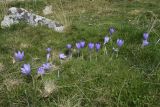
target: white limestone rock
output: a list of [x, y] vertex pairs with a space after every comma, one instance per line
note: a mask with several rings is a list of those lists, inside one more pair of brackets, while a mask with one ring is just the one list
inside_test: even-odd
[[33, 26], [42, 25], [47, 26], [49, 28], [54, 30], [58, 32], [63, 32], [64, 30], [64, 26], [58, 22], [54, 21], [44, 17], [37, 15], [33, 13], [29, 12], [26, 10], [22, 8], [11, 7], [8, 12], [8, 15], [6, 15], [1, 23], [1, 26], [2, 28], [9, 27], [14, 24], [16, 24], [20, 22], [21, 21], [25, 21], [29, 24]]
[[16, 24], [20, 22], [16, 20], [15, 19], [12, 15], [7, 15], [9, 16], [5, 16], [3, 21], [1, 22], [1, 26], [2, 28], [9, 27], [14, 24]]

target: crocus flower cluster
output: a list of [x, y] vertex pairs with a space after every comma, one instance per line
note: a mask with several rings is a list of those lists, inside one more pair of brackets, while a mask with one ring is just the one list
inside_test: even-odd
[[[90, 52], [90, 56], [91, 56], [91, 52], [94, 52], [92, 51], [95, 47], [96, 52], [100, 52], [99, 51], [101, 48], [101, 43], [99, 42], [95, 43], [91, 42], [88, 43], [88, 48]], [[78, 51], [76, 52], [78, 52], [78, 56], [80, 56], [80, 52], [81, 54], [83, 59], [83, 52], [81, 51], [83, 47], [84, 49], [85, 47], [86, 42], [84, 40], [80, 40], [82, 41], [76, 43], [75, 46]], [[106, 35], [104, 38], [104, 43], [103, 43], [105, 47], [105, 52], [106, 50], [106, 44], [110, 41], [111, 37], [116, 30], [114, 29], [116, 28], [110, 27], [109, 29], [110, 37]], [[124, 42], [124, 40], [122, 39], [117, 39], [117, 47], [119, 48], [123, 46]], [[67, 56], [66, 55], [61, 53], [60, 55], [59, 53], [59, 57], [61, 60], [67, 58]], [[67, 44], [66, 46], [68, 50], [69, 49], [73, 48], [71, 44]]]
[[143, 40], [142, 45], [143, 47], [149, 45], [148, 38], [149, 38], [149, 34], [146, 32], [144, 33], [143, 34]]
[[37, 69], [37, 73], [40, 75], [44, 75], [45, 73], [45, 71], [49, 70], [51, 68], [51, 64], [47, 62], [47, 63], [42, 64], [42, 66], [41, 66]]
[[51, 64], [48, 62], [51, 57], [51, 53], [52, 49], [51, 48], [47, 48], [46, 50], [47, 52], [47, 56], [46, 54], [47, 58], [47, 62], [43, 64], [42, 63], [42, 67], [41, 65], [37, 70], [37, 73], [40, 75], [44, 75], [45, 73], [45, 71], [49, 70], [51, 68]]
[[[96, 50], [99, 50], [101, 46], [101, 45], [98, 41], [95, 45], [93, 42], [89, 42], [88, 45], [88, 49], [90, 50], [94, 49], [95, 46]], [[79, 42], [76, 43], [76, 48], [79, 50], [83, 48], [85, 48], [86, 41], [85, 43], [84, 39], [83, 41]]]
[[[51, 48], [48, 48], [46, 49], [47, 53], [47, 62], [43, 64], [42, 63], [42, 67], [41, 65], [37, 70], [37, 74], [43, 75], [44, 73], [45, 75], [45, 71], [49, 70], [51, 67], [51, 65], [48, 61], [48, 60], [50, 57]], [[29, 64], [23, 64], [23, 66], [21, 68], [21, 73], [24, 75], [30, 75], [31, 73], [31, 65]], [[22, 61], [24, 58], [24, 51], [20, 52], [22, 51], [17, 51], [19, 52], [15, 52], [14, 57], [16, 61]]]
[[49, 70], [51, 66], [51, 64], [49, 63], [44, 63], [43, 65], [42, 63], [42, 68], [46, 69], [44, 70]]
[[[21, 73], [24, 75], [30, 75], [31, 69], [30, 64], [24, 64], [21, 68]], [[16, 61], [22, 61], [24, 58], [24, 51], [20, 52], [22, 51], [17, 51], [19, 52], [15, 52], [14, 57]]]
[[[49, 59], [51, 58], [51, 53], [52, 49], [50, 48], [48, 48], [46, 49], [47, 53], [46, 58], [47, 56], [47, 62], [41, 65], [37, 70], [37, 74], [44, 75], [46, 71], [50, 69], [51, 67], [51, 63], [49, 63]], [[90, 59], [91, 57], [91, 53], [94, 51], [91, 51], [95, 49], [97, 53], [98, 51], [99, 53], [99, 51], [101, 48], [101, 43], [99, 42], [96, 43], [90, 42], [89, 41], [88, 45], [87, 45], [90, 52]], [[30, 64], [24, 64], [21, 69], [21, 73], [25, 75], [30, 75], [31, 71], [31, 67]], [[115, 31], [116, 30], [112, 27], [110, 28], [109, 29], [110, 37], [106, 35], [104, 38], [104, 46], [106, 46], [106, 44], [110, 41], [111, 37]], [[85, 49], [86, 43], [84, 40], [80, 40], [82, 41], [76, 43], [75, 46], [77, 49], [79, 53], [80, 53], [80, 52], [84, 47]], [[24, 57], [24, 51], [20, 52], [22, 51], [17, 51], [19, 52], [16, 52], [14, 56], [16, 61], [22, 61]], [[117, 39], [117, 45], [119, 48], [123, 46], [124, 42], [124, 40], [122, 39]], [[143, 45], [146, 45], [147, 43], [148, 35], [149, 37], [148, 33], [144, 33], [144, 41]], [[68, 56], [67, 57], [64, 53], [60, 53], [59, 55], [59, 59], [62, 60], [66, 59]], [[72, 52], [71, 49], [73, 48], [72, 45], [73, 44], [67, 44], [66, 47], [70, 52]], [[83, 56], [83, 53], [82, 54]], [[98, 56], [98, 53], [97, 54]]]
[[76, 47], [78, 50], [85, 47], [85, 41], [83, 40], [81, 41], [76, 43]]
[[[46, 70], [49, 70], [51, 68], [51, 64], [50, 63], [46, 63], [42, 65], [42, 66], [37, 69], [37, 74], [42, 75], [44, 75]], [[31, 71], [31, 67], [30, 64], [24, 64], [22, 68], [21, 69], [21, 73], [25, 75], [30, 75]]]

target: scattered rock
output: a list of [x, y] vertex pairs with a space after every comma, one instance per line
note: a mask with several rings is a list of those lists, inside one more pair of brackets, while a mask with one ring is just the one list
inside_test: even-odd
[[45, 81], [44, 84], [44, 89], [42, 93], [43, 98], [44, 97], [47, 97], [51, 94], [57, 90], [57, 88], [53, 80], [47, 80], [49, 81]]
[[137, 15], [141, 13], [142, 12], [144, 11], [141, 9], [135, 9], [133, 10], [132, 10], [128, 13], [132, 15]]
[[52, 9], [52, 5], [48, 5], [50, 6], [46, 6], [43, 11], [44, 16], [45, 15], [48, 15], [53, 13]]
[[54, 21], [44, 17], [37, 15], [22, 8], [11, 7], [10, 9], [9, 7], [8, 15], [6, 15], [1, 23], [1, 26], [2, 28], [9, 27], [14, 24], [16, 24], [20, 22], [21, 21], [25, 21], [29, 24], [33, 26], [36, 26], [40, 24], [40, 25], [44, 25], [58, 32], [63, 32], [64, 30], [64, 26], [58, 22]]

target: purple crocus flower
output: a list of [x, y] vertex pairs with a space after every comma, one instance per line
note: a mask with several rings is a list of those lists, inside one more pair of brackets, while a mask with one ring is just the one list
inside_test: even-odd
[[66, 47], [67, 49], [71, 49], [72, 47], [72, 45], [71, 44], [67, 44]]
[[78, 43], [76, 43], [77, 50], [78, 49], [82, 48], [81, 47], [81, 45], [79, 41]]
[[30, 75], [31, 70], [30, 65], [31, 64], [24, 64], [22, 68], [21, 69], [21, 73], [25, 75]]
[[144, 40], [147, 40], [149, 36], [150, 35], [146, 32], [142, 34], [144, 35], [143, 36]]
[[146, 46], [150, 44], [149, 43], [147, 40], [143, 40], [142, 46]]
[[41, 75], [45, 74], [45, 72], [44, 67], [40, 67], [37, 69], [37, 73]]
[[94, 47], [94, 43], [91, 43], [91, 41], [88, 45], [89, 50], [90, 49], [93, 49]]
[[52, 49], [51, 48], [47, 48], [46, 50], [47, 52], [51, 52]]
[[124, 40], [120, 39], [117, 39], [117, 43], [118, 47], [120, 47], [124, 44]]
[[85, 41], [81, 41], [80, 44], [81, 48], [84, 48], [85, 46]]
[[41, 66], [46, 70], [49, 70], [51, 68], [51, 64], [50, 63], [46, 63]]
[[14, 54], [15, 60], [20, 61], [22, 61], [24, 57], [24, 51], [20, 52], [19, 50], [18, 52]]
[[97, 53], [101, 47], [101, 44], [100, 43], [96, 43], [95, 46]]
[[61, 53], [60, 55], [59, 53], [59, 58], [61, 59], [65, 59], [67, 56], [65, 54]]
[[104, 39], [104, 44], [108, 43], [110, 38], [107, 36], [105, 36]]
[[112, 27], [111, 28], [110, 26], [109, 31], [111, 35], [115, 32], [115, 29]]

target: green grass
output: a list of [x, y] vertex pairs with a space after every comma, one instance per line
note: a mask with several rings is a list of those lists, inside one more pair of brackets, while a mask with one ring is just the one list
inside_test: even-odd
[[[160, 8], [159, 0], [137, 0], [130, 2], [127, 0], [81, 0], [41, 0], [36, 2], [31, 1], [25, 2], [12, 2], [7, 4], [8, 8], [12, 6], [21, 7], [32, 10], [36, 13], [42, 15], [42, 11], [45, 5], [48, 3], [53, 5], [54, 10], [53, 14], [46, 16], [51, 19], [56, 19], [67, 26], [66, 31], [62, 33], [55, 32], [43, 26], [33, 27], [23, 23], [18, 24], [5, 29], [0, 29], [0, 100], [0, 104], [4, 107], [82, 107], [156, 107], [160, 107], [160, 43], [155, 44], [160, 37], [159, 24], [159, 6]], [[75, 49], [75, 43], [83, 39], [87, 42], [99, 42], [103, 43], [103, 39], [105, 35], [109, 35], [108, 30], [110, 26], [116, 27], [116, 32], [112, 37], [114, 47], [117, 39], [118, 38], [123, 38], [125, 42], [123, 47], [120, 50], [118, 57], [112, 53], [112, 45], [110, 42], [107, 46], [109, 52], [108, 56], [104, 55], [102, 49], [98, 54], [98, 58], [96, 61], [96, 51], [92, 55], [92, 60], [89, 59], [89, 53], [87, 48], [84, 49], [84, 59], [78, 57], [74, 51], [73, 59], [65, 60], [61, 65], [57, 55], [61, 52], [66, 52], [65, 47], [67, 43], [73, 44]], [[46, 61], [46, 53], [45, 49], [50, 46], [52, 49], [52, 62], [56, 66], [45, 74], [42, 78], [37, 78], [36, 71], [39, 66]], [[25, 63], [30, 63], [32, 67], [32, 77], [27, 78], [20, 73], [20, 67]], [[25, 61], [13, 63], [13, 56], [15, 51], [22, 50], [25, 52]], [[141, 49], [143, 31], [147, 31], [151, 32], [149, 37], [150, 45]], [[60, 73], [60, 78], [57, 78], [58, 70]], [[0, 6], [0, 10], [4, 10], [4, 6]]]

